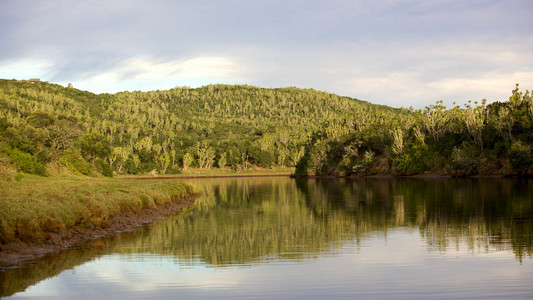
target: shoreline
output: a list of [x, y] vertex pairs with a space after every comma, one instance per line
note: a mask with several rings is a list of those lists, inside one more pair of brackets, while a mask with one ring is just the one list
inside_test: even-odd
[[433, 173], [424, 173], [422, 174], [405, 175], [383, 174], [354, 175], [297, 175], [291, 174], [290, 177], [293, 178], [302, 178], [317, 179], [315, 178], [330, 179], [340, 178], [349, 179], [363, 178], [380, 179], [410, 178], [429, 179], [468, 179], [491, 178], [533, 178], [533, 176], [528, 174], [524, 175], [503, 175], [499, 174], [495, 175], [494, 174], [490, 175], [462, 175], [460, 176], [447, 174]]
[[99, 226], [93, 224], [89, 224], [82, 227], [76, 226], [57, 233], [50, 233], [48, 238], [45, 243], [22, 242], [18, 241], [8, 243], [0, 246], [0, 270], [10, 268], [16, 268], [30, 261], [40, 257], [56, 254], [62, 251], [67, 250], [92, 240], [115, 235], [123, 231], [132, 231], [138, 228], [149, 224], [158, 219], [181, 212], [182, 210], [191, 206], [198, 197], [198, 195], [192, 195], [153, 207], [145, 208], [137, 213], [131, 210], [123, 211], [112, 217], [104, 223]]
[[[153, 207], [146, 207], [137, 212], [131, 209], [120, 212], [99, 225], [92, 223], [79, 225], [56, 232], [48, 232], [46, 239], [38, 242], [26, 242], [17, 240], [0, 245], [0, 270], [8, 268], [16, 268], [27, 262], [43, 256], [55, 254], [72, 248], [89, 241], [104, 237], [112, 236], [123, 231], [132, 231], [138, 228], [151, 223], [158, 219], [177, 213], [193, 204], [199, 194], [190, 194], [181, 196], [175, 195], [173, 200]], [[296, 175], [288, 173], [264, 174], [205, 174], [166, 176], [119, 177], [123, 180], [133, 180], [137, 179], [146, 180], [161, 180], [207, 178], [256, 177], [286, 177], [308, 179], [355, 179], [359, 178], [380, 179], [413, 178], [420, 179], [451, 179], [482, 178], [531, 178], [531, 176], [486, 175], [455, 176], [439, 173], [431, 173], [408, 175], [378, 174], [358, 175]]]
[[221, 178], [244, 177], [282, 177], [280, 176], [287, 177], [294, 175], [291, 173], [279, 172], [281, 173], [269, 173], [261, 174], [263, 173], [240, 174], [236, 173], [234, 174], [186, 174], [166, 175], [162, 175], [148, 176], [144, 175], [138, 176], [125, 176], [115, 177], [117, 178], [130, 180], [133, 179], [164, 179], [162, 180], [171, 179], [183, 179], [206, 178]]

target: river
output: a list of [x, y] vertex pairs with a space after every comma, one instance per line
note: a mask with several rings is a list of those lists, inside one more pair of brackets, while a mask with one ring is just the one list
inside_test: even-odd
[[96, 240], [57, 255], [39, 259], [20, 268], [0, 271], [0, 295], [9, 299], [177, 299], [351, 299], [355, 298], [368, 299], [533, 299], [533, 179], [427, 179], [407, 178], [385, 179], [293, 179], [286, 177], [251, 177], [244, 178], [182, 179], [197, 186], [202, 195], [193, 206], [174, 216], [160, 220], [131, 232], [123, 232], [111, 238]]

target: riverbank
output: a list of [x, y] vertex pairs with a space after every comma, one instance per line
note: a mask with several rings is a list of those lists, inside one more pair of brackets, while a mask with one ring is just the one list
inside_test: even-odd
[[6, 267], [19, 264], [24, 261], [72, 247], [84, 241], [114, 234], [120, 230], [130, 230], [161, 217], [172, 214], [192, 204], [197, 193], [191, 185], [178, 182], [135, 179], [110, 179], [69, 176], [65, 177], [43, 177], [28, 175], [21, 175], [15, 180], [1, 181], [0, 188], [0, 257], [0, 266]]
[[411, 174], [404, 174], [396, 172], [396, 170], [390, 168], [379, 170], [373, 170], [368, 172], [348, 173], [343, 172], [339, 173], [319, 174], [310, 173], [306, 174], [291, 174], [291, 177], [300, 178], [529, 178], [533, 177], [533, 170], [531, 170], [520, 172], [509, 167], [492, 170], [490, 171], [486, 170], [483, 172], [469, 172], [465, 170], [448, 170], [444, 169], [420, 172], [416, 172]]
[[195, 168], [189, 168], [178, 174], [158, 174], [148, 175], [144, 174], [140, 175], [121, 175], [115, 176], [115, 178], [128, 179], [145, 179], [150, 178], [165, 179], [188, 178], [207, 178], [230, 177], [252, 177], [275, 176], [289, 176], [294, 174], [294, 167], [284, 167], [262, 168], [255, 166], [247, 170], [237, 171], [230, 168], [222, 168], [224, 169], [216, 168], [207, 169]]
[[458, 175], [454, 174], [432, 173], [425, 173], [409, 175], [402, 175], [394, 174], [385, 173], [381, 174], [357, 174], [345, 175], [341, 174], [333, 175], [297, 175], [291, 174], [290, 177], [293, 178], [326, 179], [327, 178], [346, 178], [350, 179], [361, 178], [387, 179], [398, 178], [408, 178], [431, 179], [439, 179], [462, 178], [529, 178], [533, 177], [533, 174], [510, 174], [504, 175], [500, 174], [492, 175], [494, 174], [484, 175], [477, 174], [473, 175]]

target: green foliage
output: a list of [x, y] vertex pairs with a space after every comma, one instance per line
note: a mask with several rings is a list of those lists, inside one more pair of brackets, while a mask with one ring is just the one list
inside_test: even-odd
[[214, 163], [215, 156], [215, 152], [214, 148], [209, 145], [205, 140], [202, 144], [198, 142], [196, 147], [197, 161], [199, 167], [202, 168], [210, 169]]
[[472, 174], [477, 174], [479, 167], [480, 163], [479, 154], [479, 150], [476, 146], [472, 144], [464, 141], [462, 147], [454, 147], [452, 155], [452, 163], [453, 169], [458, 170], [464, 170]]
[[159, 160], [161, 172], [162, 174], [166, 174], [168, 167], [169, 166], [171, 161], [171, 157], [169, 153], [167, 151], [159, 156]]
[[528, 170], [531, 166], [533, 162], [531, 150], [531, 145], [526, 144], [519, 140], [512, 143], [509, 153], [509, 160], [514, 169], [521, 171]]
[[16, 167], [19, 171], [24, 172], [29, 174], [33, 174], [42, 176], [46, 176], [46, 169], [44, 165], [40, 164], [36, 158], [30, 154], [21, 151], [17, 149], [10, 149], [12, 150], [7, 150], [7, 154], [12, 162]]
[[432, 154], [429, 150], [427, 144], [415, 144], [405, 150], [402, 154], [396, 161], [396, 170], [398, 174], [405, 175], [410, 175], [422, 173], [431, 169]]
[[99, 159], [95, 162], [97, 170], [104, 176], [109, 178], [113, 177], [113, 171], [110, 165], [106, 162], [100, 159]]
[[[307, 154], [305, 158], [302, 158], [306, 163], [298, 168], [304, 172], [298, 174], [305, 174], [309, 173], [313, 175], [326, 174], [330, 173], [332, 171], [327, 160], [331, 160], [332, 155], [328, 153], [331, 148], [326, 142], [317, 141], [311, 148]], [[307, 167], [306, 170], [302, 168]]]
[[[326, 121], [373, 110], [395, 111], [391, 108], [372, 105], [366, 102], [309, 89], [288, 88], [266, 89], [245, 85], [212, 85], [194, 89], [181, 87], [166, 91], [140, 92], [129, 92], [97, 95], [44, 82], [39, 85], [30, 85], [23, 81], [0, 80], [0, 114], [7, 117], [0, 124], [3, 132], [12, 127], [7, 140], [12, 142], [11, 146], [32, 154], [45, 150], [48, 161], [57, 160], [67, 148], [74, 147], [80, 149], [83, 156], [92, 163], [97, 159], [108, 160], [116, 173], [151, 171], [152, 166], [162, 170], [176, 165], [176, 158], [182, 158], [187, 152], [193, 154], [196, 166], [208, 168], [225, 160], [226, 164], [236, 169], [256, 164], [266, 167], [274, 165], [293, 166], [303, 154], [301, 150], [311, 132], [319, 128], [317, 121]], [[43, 132], [44, 143], [24, 137], [23, 129], [26, 124]], [[128, 153], [115, 153], [114, 148], [130, 149]], [[174, 151], [169, 163], [165, 153]], [[200, 142], [201, 148], [194, 149]], [[221, 160], [223, 152], [226, 158]]]
[[185, 170], [187, 169], [193, 164], [194, 160], [193, 156], [189, 153], [185, 153], [185, 155], [183, 157], [183, 169]]
[[55, 118], [50, 114], [46, 112], [41, 112], [37, 111], [28, 116], [26, 120], [28, 124], [36, 128], [45, 128], [50, 126], [54, 124], [55, 122]]
[[111, 147], [109, 142], [104, 135], [97, 133], [84, 134], [86, 135], [81, 137], [80, 142], [80, 146], [81, 154], [86, 158], [93, 161], [97, 158], [103, 158], [101, 159], [107, 158], [110, 153], [111, 155]]
[[308, 175], [310, 172], [309, 162], [310, 158], [309, 155], [305, 155], [304, 153], [304, 155], [297, 163], [295, 167], [295, 175], [300, 175], [298, 176], [304, 175]]
[[136, 174], [140, 172], [139, 164], [140, 164], [138, 157], [134, 156], [132, 156], [126, 160], [124, 164], [124, 168], [128, 174]]
[[92, 175], [94, 171], [92, 164], [85, 160], [81, 153], [78, 149], [72, 148], [68, 148], [59, 159], [58, 162], [59, 165], [65, 167], [75, 173], [75, 174]]
[[533, 103], [529, 92], [520, 92], [517, 87], [512, 93], [509, 102], [502, 103], [498, 102], [487, 105], [483, 99], [480, 104], [469, 102], [462, 108], [458, 106], [448, 109], [440, 101], [419, 111], [375, 111], [370, 114], [364, 113], [349, 121], [325, 123], [320, 130], [316, 131], [308, 145], [305, 154], [297, 165], [297, 174], [365, 174], [369, 172], [387, 172], [408, 175], [421, 173], [429, 171], [471, 175], [476, 174], [511, 174], [505, 169], [507, 157], [514, 170], [524, 173], [531, 168], [532, 160], [531, 150], [533, 146]]
[[223, 168], [226, 166], [227, 162], [227, 153], [225, 152], [221, 154], [219, 159], [217, 163], [218, 167], [222, 169]]
[[362, 155], [355, 160], [352, 166], [352, 170], [351, 171], [356, 173], [358, 172], [365, 173], [369, 172], [373, 165], [375, 161], [376, 156], [374, 152], [370, 151], [365, 151]]
[[260, 149], [252, 146], [251, 146], [247, 149], [248, 157], [250, 161], [250, 162], [256, 165], [263, 167], [269, 167], [274, 164], [274, 158], [272, 153]]
[[[156, 170], [161, 173], [167, 173], [181, 166], [185, 169], [192, 166], [208, 169], [216, 165], [220, 167], [229, 166], [236, 170], [243, 170], [255, 165], [268, 168], [274, 166], [297, 166], [298, 174], [364, 174], [368, 172], [395, 172], [410, 174], [447, 168], [475, 171], [488, 152], [496, 156], [491, 162], [513, 158], [515, 169], [524, 166], [516, 162], [527, 158], [522, 150], [510, 153], [513, 142], [519, 140], [531, 150], [533, 138], [533, 103], [529, 91], [523, 92], [516, 87], [508, 101], [489, 104], [470, 102], [462, 108], [458, 106], [447, 109], [441, 101], [422, 110], [396, 109], [310, 89], [287, 88], [267, 89], [245, 85], [211, 85], [198, 88], [180, 87], [165, 91], [131, 92], [98, 95], [44, 82], [39, 85], [13, 80], [0, 80], [0, 142], [35, 157], [39, 163], [56, 162], [68, 148], [74, 148], [97, 169], [103, 170], [97, 161], [105, 161], [113, 172], [134, 174]], [[498, 167], [506, 162], [486, 164], [483, 172], [498, 173], [497, 169], [489, 171], [488, 166]], [[462, 147], [465, 142], [473, 147]], [[426, 146], [428, 153], [421, 152]]]

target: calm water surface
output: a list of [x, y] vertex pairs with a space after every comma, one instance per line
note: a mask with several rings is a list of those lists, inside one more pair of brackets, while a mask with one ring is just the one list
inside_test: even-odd
[[162, 220], [133, 232], [124, 232], [112, 238], [98, 240], [73, 250], [33, 262], [25, 267], [0, 272], [0, 295], [9, 298], [67, 299], [127, 299], [144, 298], [170, 299], [183, 298], [262, 299], [329, 298], [394, 299], [460, 298], [533, 299], [533, 180], [489, 179], [458, 180], [454, 179], [426, 180], [422, 179], [296, 180], [283, 177], [270, 178], [229, 178], [188, 180], [204, 193], [194, 206], [173, 217]]

